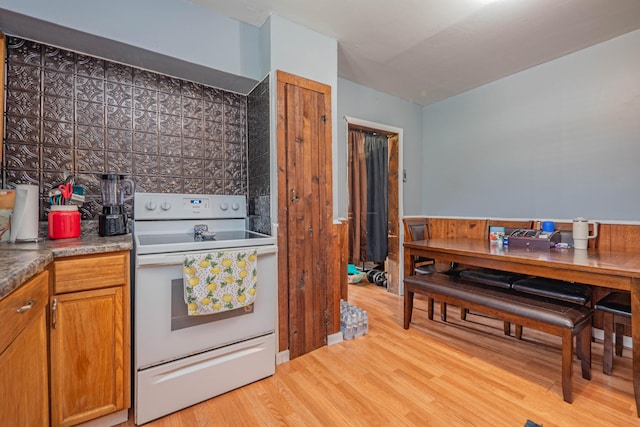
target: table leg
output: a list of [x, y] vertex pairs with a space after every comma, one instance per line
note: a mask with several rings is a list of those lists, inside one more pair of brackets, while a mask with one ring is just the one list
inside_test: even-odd
[[413, 275], [413, 264], [412, 260], [411, 249], [405, 247], [404, 252], [404, 276], [405, 278], [410, 276]]
[[640, 417], [640, 279], [634, 278], [631, 283], [631, 302], [632, 324], [632, 373], [633, 377], [634, 393], [636, 404], [637, 416]]
[[404, 290], [404, 308], [403, 325], [404, 329], [409, 329], [410, 324], [411, 322], [413, 306], [414, 292], [406, 288]]

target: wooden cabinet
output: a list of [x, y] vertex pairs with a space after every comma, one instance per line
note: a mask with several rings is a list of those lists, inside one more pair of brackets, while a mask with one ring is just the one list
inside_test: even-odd
[[130, 407], [130, 362], [129, 251], [56, 259], [53, 266], [54, 276], [50, 326], [51, 396], [51, 417], [53, 426], [70, 426], [98, 418]]
[[43, 271], [0, 301], [0, 364], [0, 424], [10, 426], [49, 426], [47, 351], [47, 309], [49, 285], [48, 280], [48, 271]]

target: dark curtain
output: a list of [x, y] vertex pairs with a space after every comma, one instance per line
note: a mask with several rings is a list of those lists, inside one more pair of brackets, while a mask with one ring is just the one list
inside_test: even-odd
[[386, 136], [375, 134], [365, 134], [364, 148], [366, 160], [367, 190], [367, 212], [366, 233], [367, 261], [382, 262], [386, 259], [388, 250], [387, 242], [388, 236], [388, 141]]
[[366, 233], [367, 213], [367, 180], [364, 144], [364, 132], [356, 130], [349, 130], [348, 147], [349, 162], [348, 173], [349, 206], [348, 209], [349, 231], [349, 262], [356, 265], [367, 260], [367, 237]]

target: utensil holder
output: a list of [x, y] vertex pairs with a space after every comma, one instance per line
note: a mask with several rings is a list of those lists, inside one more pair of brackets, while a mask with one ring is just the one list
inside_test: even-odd
[[74, 205], [56, 205], [51, 206], [51, 210], [48, 215], [48, 237], [51, 239], [59, 239], [79, 237], [81, 233], [80, 220], [81, 215], [78, 211], [78, 207]]

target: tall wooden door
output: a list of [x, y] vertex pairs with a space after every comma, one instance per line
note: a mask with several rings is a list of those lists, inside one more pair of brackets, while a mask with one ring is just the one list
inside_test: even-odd
[[327, 344], [328, 324], [329, 324], [328, 295], [333, 292], [328, 288], [335, 285], [331, 281], [332, 267], [332, 221], [330, 87], [282, 72], [278, 72], [278, 179], [279, 229], [278, 233], [279, 253], [279, 292], [280, 350], [289, 349], [291, 359]]

